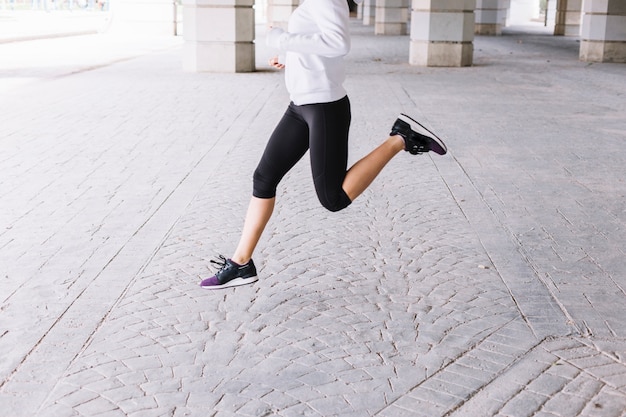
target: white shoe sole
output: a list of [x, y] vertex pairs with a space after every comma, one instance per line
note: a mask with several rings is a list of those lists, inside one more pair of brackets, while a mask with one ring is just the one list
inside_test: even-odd
[[421, 135], [426, 137], [430, 139], [440, 146], [445, 152], [443, 153], [447, 153], [447, 147], [440, 138], [421, 124], [409, 116], [405, 114], [400, 114], [399, 119], [409, 124], [411, 129]]
[[222, 289], [240, 286], [250, 284], [258, 281], [258, 276], [252, 276], [254, 277], [242, 278], [236, 278], [224, 284], [216, 286], [203, 286], [200, 288], [212, 290], [217, 289]]

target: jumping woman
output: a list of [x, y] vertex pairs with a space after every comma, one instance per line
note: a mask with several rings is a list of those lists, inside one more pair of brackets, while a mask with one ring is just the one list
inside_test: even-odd
[[272, 134], [253, 176], [253, 193], [248, 208], [239, 243], [231, 258], [220, 257], [220, 261], [211, 261], [221, 266], [214, 276], [202, 280], [201, 287], [207, 289], [218, 289], [254, 283], [258, 278], [252, 255], [273, 212], [277, 186], [287, 172], [309, 151], [314, 185], [319, 200], [324, 207], [333, 212], [346, 208], [368, 187], [390, 160], [402, 150], [415, 154], [432, 151], [443, 156], [448, 150], [442, 140], [407, 115], [401, 114], [393, 124], [389, 136], [374, 150], [347, 169], [349, 128], [351, 120], [350, 103], [343, 85], [345, 78], [345, 66], [343, 58], [350, 50], [349, 9], [347, 0], [305, 0], [290, 16], [287, 31], [277, 28], [270, 28], [267, 35], [267, 44], [285, 54], [284, 65], [277, 56], [270, 59], [270, 66], [285, 70], [285, 81], [291, 102]]

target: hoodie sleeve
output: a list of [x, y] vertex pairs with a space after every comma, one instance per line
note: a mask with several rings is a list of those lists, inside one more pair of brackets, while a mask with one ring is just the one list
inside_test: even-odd
[[307, 17], [311, 19], [316, 27], [316, 31], [309, 33], [294, 33], [286, 32], [279, 28], [274, 28], [269, 31], [267, 37], [267, 45], [283, 51], [287, 51], [331, 57], [336, 57], [346, 55], [350, 49], [349, 22], [349, 9], [346, 0], [307, 0], [301, 7], [305, 8]]

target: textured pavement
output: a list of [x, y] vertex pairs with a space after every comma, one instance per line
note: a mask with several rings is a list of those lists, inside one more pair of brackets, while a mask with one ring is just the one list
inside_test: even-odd
[[[348, 89], [352, 103], [351, 160], [358, 159], [385, 138], [398, 112], [411, 113], [441, 134], [451, 151], [447, 156], [399, 154], [360, 198], [342, 213], [328, 213], [316, 201], [306, 156], [279, 188], [277, 208], [255, 256], [261, 279], [253, 285], [218, 291], [201, 291], [197, 282], [212, 272], [209, 261], [219, 252], [229, 256], [235, 247], [251, 188], [251, 176], [267, 138], [288, 103], [281, 74], [268, 69], [262, 39], [257, 43], [258, 72], [247, 74], [195, 74], [182, 72], [180, 39], [126, 39], [97, 35], [0, 44], [0, 391], [2, 416], [514, 416], [626, 416], [626, 208], [626, 65], [579, 63], [577, 40], [509, 30], [502, 38], [476, 37], [473, 68], [421, 68], [408, 66], [408, 37], [381, 37], [354, 21], [353, 49], [348, 58]], [[59, 51], [64, 59], [35, 61], [28, 51]], [[101, 54], [89, 55], [98, 44]]]

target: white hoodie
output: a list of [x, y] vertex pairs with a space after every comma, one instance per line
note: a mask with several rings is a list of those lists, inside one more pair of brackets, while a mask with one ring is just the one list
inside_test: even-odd
[[285, 82], [292, 101], [297, 105], [332, 102], [341, 99], [347, 94], [342, 84], [345, 79], [345, 66], [342, 58], [350, 51], [349, 20], [349, 8], [346, 0], [306, 0], [290, 15], [287, 32], [279, 28], [272, 28], [267, 35], [267, 45], [285, 52]]

